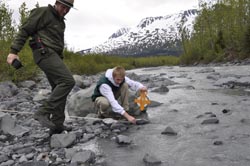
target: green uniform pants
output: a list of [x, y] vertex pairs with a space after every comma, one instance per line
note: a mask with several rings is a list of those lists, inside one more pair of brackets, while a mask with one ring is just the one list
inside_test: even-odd
[[57, 126], [59, 126], [63, 125], [65, 118], [65, 113], [64, 113], [67, 97], [70, 92], [74, 86], [75, 85], [75, 81], [71, 73], [64, 63], [63, 63], [62, 59], [56, 52], [51, 49], [46, 49], [46, 53], [42, 54], [40, 50], [34, 50], [33, 53], [35, 63], [39, 66], [41, 70], [45, 73], [52, 88], [52, 92], [50, 96], [44, 104], [40, 108], [38, 111], [42, 113], [51, 117], [51, 121]]

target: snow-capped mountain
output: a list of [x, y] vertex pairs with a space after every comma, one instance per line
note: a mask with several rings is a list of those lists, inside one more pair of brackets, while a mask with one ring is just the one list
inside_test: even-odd
[[89, 53], [99, 53], [111, 55], [130, 56], [136, 56], [159, 55], [178, 55], [182, 53], [181, 40], [181, 32], [185, 31], [186, 33], [190, 35], [193, 29], [193, 23], [197, 15], [197, 9], [193, 9], [191, 10], [183, 11], [179, 13], [165, 16], [153, 17], [149, 17], [142, 19], [140, 23], [136, 26], [131, 28], [123, 28], [119, 30], [115, 33], [111, 35], [107, 41], [103, 43], [88, 50]]
[[116, 32], [112, 34], [109, 38], [110, 39], [119, 37], [126, 33], [128, 33], [131, 28], [122, 28], [120, 29]]

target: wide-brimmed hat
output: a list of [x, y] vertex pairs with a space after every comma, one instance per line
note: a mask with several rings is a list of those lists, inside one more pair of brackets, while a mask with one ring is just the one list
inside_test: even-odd
[[74, 0], [55, 0], [71, 8], [75, 7], [73, 6]]

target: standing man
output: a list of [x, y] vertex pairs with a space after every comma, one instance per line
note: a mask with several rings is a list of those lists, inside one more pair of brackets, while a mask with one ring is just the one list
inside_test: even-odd
[[[104, 76], [101, 77], [97, 84], [95, 88], [94, 93], [92, 96], [92, 100], [94, 103], [96, 109], [97, 107], [98, 116], [101, 117], [108, 117], [108, 113], [107, 111], [110, 106], [111, 106], [113, 112], [117, 113], [124, 116], [128, 121], [134, 124], [136, 123], [136, 119], [132, 116], [127, 113], [128, 110], [129, 112], [129, 88], [132, 90], [136, 91], [140, 90], [141, 91], [147, 91], [147, 88], [139, 82], [132, 80], [129, 78], [125, 76], [125, 70], [122, 66], [117, 66], [116, 68], [110, 69], [107, 70]], [[121, 105], [119, 104], [118, 99], [119, 97], [120, 99]]]
[[64, 126], [65, 116], [64, 109], [65, 111], [66, 100], [68, 95], [74, 86], [75, 82], [70, 71], [63, 62], [64, 36], [65, 26], [64, 17], [70, 10], [73, 6], [74, 0], [56, 0], [56, 1], [54, 6], [50, 5], [46, 7], [41, 7], [33, 9], [29, 17], [20, 28], [18, 33], [16, 37], [11, 46], [11, 51], [7, 58], [7, 63], [12, 64], [15, 59], [19, 59], [18, 54], [21, 50], [25, 43], [28, 38], [31, 37], [29, 43], [33, 53], [33, 57], [35, 62], [39, 67], [45, 74], [52, 88], [52, 92], [50, 96], [34, 115], [34, 119], [40, 122], [41, 125], [50, 129], [50, 134], [60, 133], [65, 130], [71, 130], [71, 127]]

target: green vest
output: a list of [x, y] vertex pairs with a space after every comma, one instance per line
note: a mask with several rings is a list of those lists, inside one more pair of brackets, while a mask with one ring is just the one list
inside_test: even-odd
[[96, 98], [102, 96], [102, 94], [100, 92], [99, 88], [102, 84], [106, 84], [110, 86], [112, 90], [113, 94], [117, 92], [121, 87], [121, 85], [125, 82], [125, 78], [124, 80], [120, 85], [119, 87], [113, 85], [111, 81], [107, 80], [109, 79], [104, 76], [103, 75], [97, 83], [96, 87], [95, 87], [93, 95], [91, 97], [93, 102], [94, 101], [95, 101]]

